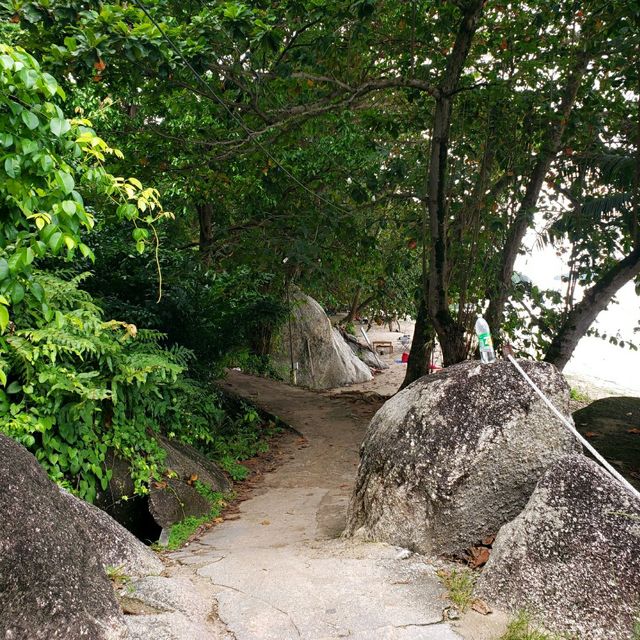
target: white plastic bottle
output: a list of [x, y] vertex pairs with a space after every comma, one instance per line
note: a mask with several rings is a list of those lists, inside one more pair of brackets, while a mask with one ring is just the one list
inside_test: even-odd
[[482, 316], [478, 316], [475, 326], [475, 331], [478, 337], [481, 360], [482, 364], [488, 364], [496, 361], [489, 325]]

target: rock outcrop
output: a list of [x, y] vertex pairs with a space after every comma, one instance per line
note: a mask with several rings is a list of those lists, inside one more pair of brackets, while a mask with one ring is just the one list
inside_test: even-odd
[[339, 387], [372, 380], [371, 370], [355, 355], [337, 330], [332, 327], [329, 319], [320, 305], [312, 298], [300, 292], [296, 292], [292, 297], [293, 303], [291, 322], [291, 342], [294, 349], [290, 349], [289, 325], [286, 323], [281, 333], [274, 342], [271, 355], [276, 365], [285, 371], [289, 371], [292, 351], [294, 362], [298, 363], [297, 381], [299, 385], [315, 389], [325, 389]]
[[148, 547], [142, 543], [104, 511], [80, 499], [65, 491], [60, 492], [67, 504], [70, 517], [84, 524], [88, 540], [95, 551], [104, 567], [118, 567], [128, 576], [144, 576], [162, 573], [164, 565], [155, 553]]
[[558, 460], [541, 478], [523, 512], [500, 530], [489, 561], [477, 585], [477, 590], [481, 596], [507, 609], [531, 611], [549, 629], [587, 640], [630, 640], [634, 638], [633, 629], [640, 607], [640, 500], [636, 499], [594, 462], [581, 455], [570, 455]]
[[[522, 510], [544, 470], [563, 455], [580, 449], [575, 440], [534, 393], [507, 360], [484, 366], [477, 361], [468, 361], [420, 379], [391, 398], [372, 419], [361, 449], [361, 458], [355, 490], [350, 504], [346, 534], [387, 542], [425, 553], [455, 554], [496, 532]], [[562, 412], [568, 413], [569, 389], [562, 375], [550, 364], [522, 361], [522, 366]]]
[[345, 341], [355, 355], [370, 368], [381, 370], [388, 369], [389, 367], [368, 345], [364, 345], [358, 341], [356, 337], [344, 332], [339, 332], [341, 336]]
[[160, 444], [167, 453], [165, 465], [174, 474], [166, 479], [163, 485], [150, 488], [149, 509], [156, 522], [163, 528], [167, 528], [189, 516], [203, 516], [211, 510], [211, 504], [193, 487], [195, 480], [200, 481], [214, 491], [223, 493], [230, 490], [231, 484], [224, 472], [213, 462], [209, 460], [192, 447], [161, 437]]
[[113, 591], [85, 524], [30, 453], [10, 438], [0, 435], [0, 638], [20, 640], [74, 640], [78, 639], [113, 640], [127, 637], [127, 629]]

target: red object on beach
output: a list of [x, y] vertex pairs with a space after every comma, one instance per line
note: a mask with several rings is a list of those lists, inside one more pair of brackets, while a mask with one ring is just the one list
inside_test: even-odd
[[408, 363], [409, 357], [409, 353], [407, 352], [403, 352], [401, 355], [401, 359], [402, 363]]

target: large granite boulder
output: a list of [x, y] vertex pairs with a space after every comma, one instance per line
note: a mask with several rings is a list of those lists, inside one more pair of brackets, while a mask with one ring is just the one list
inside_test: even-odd
[[127, 631], [121, 611], [85, 523], [69, 505], [68, 501], [28, 451], [11, 439], [0, 433], [0, 637], [9, 640], [74, 640], [78, 639], [107, 640], [127, 638]]
[[[522, 510], [545, 468], [565, 454], [580, 449], [575, 439], [540, 400], [507, 360], [484, 366], [477, 361], [467, 361], [416, 381], [387, 401], [372, 419], [363, 442], [357, 480], [349, 509], [346, 534], [387, 542], [425, 553], [456, 554], [497, 531]], [[522, 361], [522, 366], [562, 412], [568, 413], [569, 388], [562, 376], [551, 364]]]
[[190, 446], [162, 437], [159, 444], [166, 450], [165, 466], [173, 473], [162, 482], [151, 486], [149, 498], [149, 509], [156, 522], [165, 529], [189, 516], [201, 516], [210, 512], [211, 508], [210, 502], [195, 489], [196, 480], [206, 485], [213, 491], [224, 493], [231, 489], [231, 483], [220, 467]]
[[547, 629], [585, 640], [630, 640], [637, 637], [633, 632], [640, 606], [640, 502], [594, 462], [581, 455], [570, 455], [558, 460], [541, 478], [523, 512], [499, 531], [489, 562], [478, 582], [477, 591], [482, 597], [513, 611], [528, 609]]
[[164, 565], [157, 555], [105, 512], [61, 489], [62, 498], [67, 502], [70, 517], [83, 523], [90, 543], [98, 555], [103, 566], [120, 568], [126, 575], [133, 576], [159, 575], [164, 569]]
[[[353, 352], [337, 329], [333, 328], [329, 319], [320, 305], [312, 298], [300, 292], [296, 292], [292, 297], [293, 305], [291, 316], [291, 342], [289, 334], [289, 323], [285, 324], [279, 336], [274, 340], [271, 356], [275, 364], [285, 372], [290, 368], [291, 354], [293, 350], [293, 360], [298, 363], [297, 381], [300, 385], [315, 389], [325, 389], [339, 387], [368, 381], [372, 379], [371, 371]], [[289, 348], [292, 342], [293, 349]]]
[[388, 369], [389, 365], [382, 361], [382, 359], [367, 345], [362, 344], [356, 337], [344, 331], [339, 331], [340, 336], [342, 337], [355, 355], [370, 368], [381, 370]]

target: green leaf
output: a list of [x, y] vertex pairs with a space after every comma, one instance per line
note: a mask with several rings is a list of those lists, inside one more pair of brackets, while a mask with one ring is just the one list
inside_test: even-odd
[[5, 171], [10, 177], [15, 179], [19, 176], [21, 167], [20, 158], [16, 156], [10, 156], [5, 159], [4, 166]]
[[67, 200], [62, 202], [62, 208], [64, 212], [71, 216], [75, 214], [77, 206], [75, 202], [73, 201]]
[[10, 147], [13, 143], [13, 137], [10, 133], [6, 133], [0, 132], [0, 144], [5, 148], [6, 148]]
[[44, 290], [42, 286], [37, 282], [33, 282], [30, 286], [30, 290], [31, 292], [38, 302], [42, 302], [44, 298]]
[[138, 216], [138, 211], [134, 204], [129, 203], [121, 205], [117, 208], [117, 214], [119, 217], [123, 217], [127, 219], [132, 220]]
[[69, 131], [71, 127], [67, 119], [61, 118], [56, 117], [51, 119], [50, 123], [50, 128], [52, 132], [55, 136], [59, 137]]
[[0, 258], [0, 281], [1, 281], [8, 277], [9, 273], [9, 267], [6, 259], [2, 258]]
[[55, 179], [59, 186], [63, 189], [64, 193], [68, 195], [73, 191], [75, 184], [74, 178], [68, 173], [61, 170], [55, 171]]
[[49, 246], [56, 255], [60, 250], [64, 241], [63, 234], [60, 232], [56, 232], [50, 237], [48, 242]]
[[11, 297], [13, 304], [17, 304], [21, 302], [24, 298], [25, 292], [24, 288], [19, 282], [15, 282], [12, 288]]
[[41, 159], [40, 158], [40, 163], [43, 170], [43, 171], [48, 172], [53, 168], [53, 160], [50, 155], [43, 155]]
[[0, 333], [4, 333], [9, 323], [9, 314], [8, 309], [4, 305], [0, 305]]
[[21, 117], [26, 126], [31, 130], [36, 129], [39, 125], [39, 119], [35, 114], [30, 111], [25, 109], [22, 113]]
[[80, 251], [83, 256], [83, 257], [88, 258], [93, 262], [95, 262], [95, 256], [93, 252], [86, 244], [80, 242], [79, 247]]
[[19, 393], [22, 389], [21, 385], [18, 381], [14, 381], [7, 387], [6, 392], [9, 394], [14, 394]]

